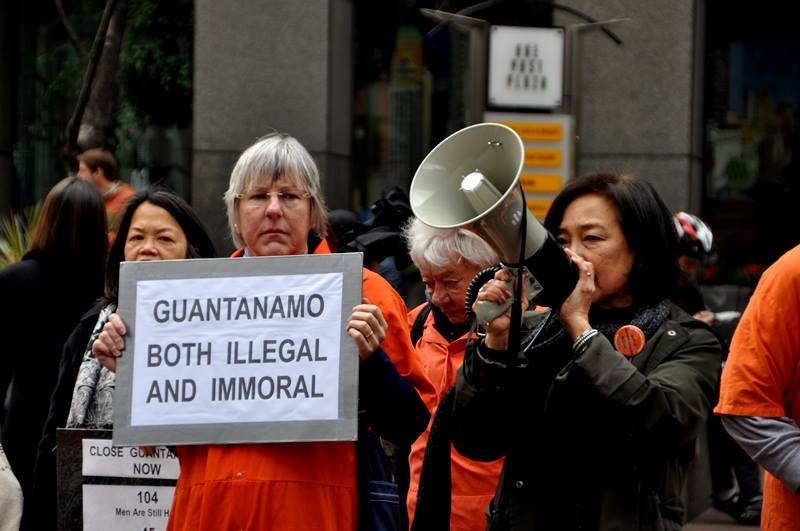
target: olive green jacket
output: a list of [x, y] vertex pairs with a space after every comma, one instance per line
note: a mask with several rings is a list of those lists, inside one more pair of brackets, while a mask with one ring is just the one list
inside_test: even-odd
[[603, 334], [594, 337], [583, 352], [575, 358], [568, 336], [542, 349], [528, 348], [526, 367], [502, 367], [489, 362], [494, 358], [477, 356], [474, 348], [470, 349], [458, 377], [453, 415], [453, 441], [458, 452], [476, 460], [492, 460], [506, 455], [506, 465], [489, 513], [489, 529], [678, 530], [685, 520], [682, 493], [688, 465], [694, 455], [694, 442], [713, 405], [720, 367], [720, 344], [709, 328], [673, 305], [667, 320], [648, 339], [642, 352], [631, 359], [621, 356]]

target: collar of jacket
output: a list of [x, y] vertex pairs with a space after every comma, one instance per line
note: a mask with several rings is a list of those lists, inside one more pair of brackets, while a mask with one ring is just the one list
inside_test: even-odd
[[[331, 254], [330, 246], [327, 241], [323, 239], [316, 246], [311, 254]], [[245, 256], [245, 249], [242, 247], [235, 250], [230, 256], [232, 258], [237, 258]]]
[[683, 319], [680, 313], [676, 313], [676, 308], [673, 304], [672, 310], [666, 320], [646, 343], [644, 351], [639, 355], [632, 358], [632, 362], [642, 373], [646, 374], [661, 363], [664, 359], [676, 351], [683, 345], [690, 340], [689, 328], [694, 324], [692, 319]]

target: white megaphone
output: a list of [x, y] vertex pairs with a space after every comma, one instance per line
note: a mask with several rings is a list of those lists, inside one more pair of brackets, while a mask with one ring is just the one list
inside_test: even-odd
[[[518, 182], [525, 158], [524, 146], [520, 137], [510, 128], [501, 124], [483, 123], [467, 127], [451, 135], [437, 145], [424, 159], [417, 170], [410, 187], [410, 203], [415, 216], [424, 223], [435, 228], [449, 228], [464, 227], [473, 230], [495, 249], [504, 265], [512, 267], [524, 265], [541, 286], [536, 301], [557, 310], [573, 290], [577, 280], [577, 270], [556, 240], [532, 215], [526, 205]], [[507, 309], [508, 303], [488, 317], [481, 320], [490, 321]]]

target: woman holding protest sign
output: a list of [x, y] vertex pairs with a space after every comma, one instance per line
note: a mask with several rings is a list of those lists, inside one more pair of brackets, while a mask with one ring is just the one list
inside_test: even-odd
[[58, 382], [51, 398], [49, 415], [42, 434], [36, 466], [35, 494], [41, 508], [40, 516], [43, 527], [55, 527], [55, 463], [56, 429], [60, 427], [96, 429], [110, 429], [112, 425], [112, 398], [114, 390], [114, 374], [100, 364], [91, 352], [92, 343], [116, 309], [120, 263], [124, 261], [140, 261], [215, 257], [215, 250], [205, 228], [191, 207], [182, 198], [164, 189], [157, 188], [138, 192], [130, 199], [121, 217], [118, 233], [110, 250], [106, 268], [105, 294], [97, 304], [84, 315], [65, 343], [61, 359]]
[[[181, 470], [170, 515], [169, 530], [218, 529], [300, 529], [331, 530], [368, 528], [367, 503], [359, 504], [355, 443], [347, 442], [282, 443], [179, 446]], [[270, 134], [245, 150], [233, 169], [225, 200], [232, 237], [239, 249], [233, 256], [273, 256], [329, 253], [324, 239], [327, 216], [321, 192], [318, 170], [308, 151], [295, 139], [285, 134]], [[345, 330], [354, 339], [361, 362], [359, 373], [359, 409], [365, 412], [361, 420], [380, 436], [397, 443], [409, 444], [424, 430], [430, 415], [423, 399], [432, 399], [433, 390], [410, 343], [405, 306], [399, 295], [379, 275], [364, 269], [362, 279], [363, 302], [353, 309]], [[125, 325], [114, 315], [93, 345], [94, 354], [112, 368], [124, 345]]]

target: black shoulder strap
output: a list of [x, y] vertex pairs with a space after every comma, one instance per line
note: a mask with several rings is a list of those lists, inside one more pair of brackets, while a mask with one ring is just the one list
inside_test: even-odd
[[429, 301], [419, 313], [414, 322], [410, 331], [412, 345], [415, 346], [419, 339], [421, 338], [427, 318], [432, 309], [432, 305]]

